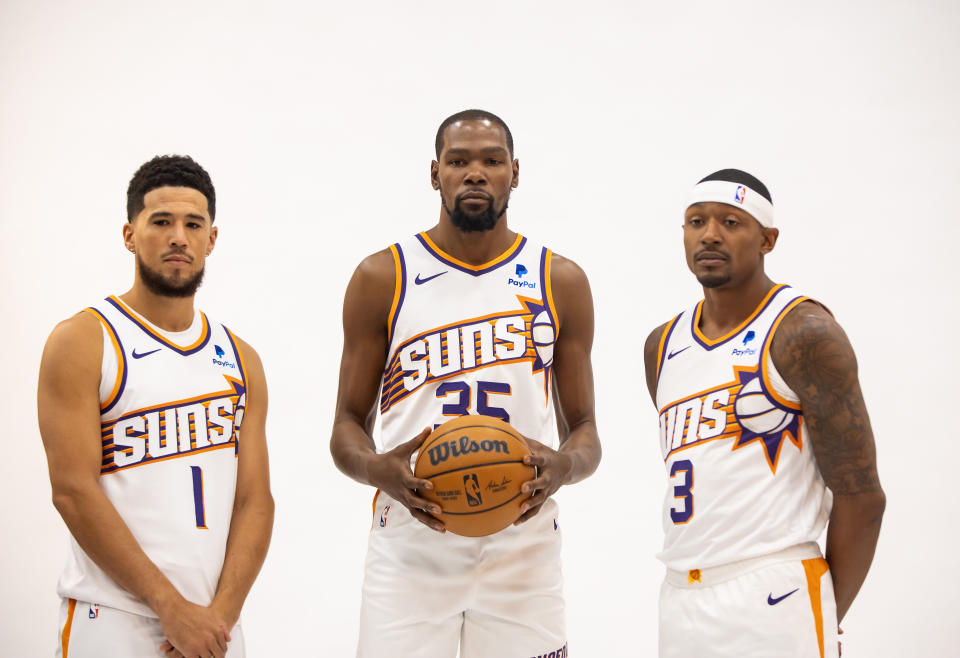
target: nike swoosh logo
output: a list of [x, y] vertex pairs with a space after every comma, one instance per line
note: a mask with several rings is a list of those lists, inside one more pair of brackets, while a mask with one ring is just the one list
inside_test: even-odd
[[423, 278], [421, 278], [421, 274], [420, 276], [419, 272], [415, 278], [415, 285], [421, 285], [428, 282], [433, 279], [438, 277], [448, 272], [447, 271], [443, 271], [437, 274]]
[[692, 346], [688, 346], [681, 349], [677, 351], [669, 353], [667, 359], [669, 360], [687, 349]]
[[160, 348], [147, 352], [137, 354], [136, 347], [132, 352], [132, 357], [135, 359], [139, 359], [160, 351]]
[[768, 601], [767, 601], [770, 606], [775, 605], [784, 599], [788, 597], [794, 593], [798, 591], [798, 588], [784, 595], [777, 598], [772, 598], [772, 593], [768, 595]]

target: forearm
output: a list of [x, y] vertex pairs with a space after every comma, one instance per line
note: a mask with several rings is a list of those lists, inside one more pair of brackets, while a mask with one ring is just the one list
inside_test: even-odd
[[345, 419], [337, 421], [334, 425], [331, 441], [331, 454], [338, 469], [342, 472], [360, 483], [372, 486], [377, 486], [372, 480], [369, 467], [371, 459], [377, 455], [374, 441], [367, 433], [359, 423], [353, 420]]
[[563, 484], [571, 484], [581, 481], [594, 473], [599, 464], [602, 453], [598, 434], [595, 422], [591, 419], [583, 421], [571, 428], [566, 440], [562, 442], [559, 452], [570, 458], [571, 466]]
[[169, 604], [183, 599], [177, 590], [143, 551], [122, 518], [97, 484], [54, 485], [54, 503], [71, 533], [84, 552], [115, 582], [159, 614], [159, 610]]
[[878, 539], [886, 498], [881, 490], [851, 495], [835, 495], [827, 536], [826, 556], [832, 576], [837, 607], [838, 621], [843, 619], [864, 581], [871, 565]]
[[274, 502], [271, 494], [267, 491], [236, 502], [227, 542], [225, 558], [212, 607], [218, 609], [231, 629], [236, 623], [248, 593], [262, 566], [270, 543], [274, 517]]

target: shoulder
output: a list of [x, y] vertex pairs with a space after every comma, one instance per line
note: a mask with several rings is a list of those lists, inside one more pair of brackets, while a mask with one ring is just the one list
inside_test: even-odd
[[78, 379], [87, 375], [100, 377], [100, 365], [103, 353], [103, 331], [101, 323], [97, 316], [87, 311], [82, 311], [56, 325], [46, 341], [41, 362], [41, 382], [46, 374]]
[[570, 259], [558, 254], [552, 252], [550, 269], [551, 279], [551, 283], [554, 288], [562, 287], [589, 286], [588, 280], [585, 272], [577, 263]]
[[355, 271], [355, 276], [359, 276], [372, 282], [379, 281], [392, 283], [395, 277], [396, 259], [395, 261], [394, 251], [391, 247], [387, 247], [366, 257], [360, 262]]
[[788, 311], [773, 335], [770, 351], [775, 367], [786, 377], [789, 385], [791, 378], [814, 375], [815, 373], [826, 374], [832, 371], [856, 369], [856, 360], [847, 335], [828, 309], [817, 302], [807, 299]]
[[583, 269], [576, 262], [557, 254], [552, 254], [550, 264], [550, 285], [553, 298], [561, 324], [568, 324], [573, 321], [593, 319], [593, 302], [589, 282]]
[[102, 344], [102, 323], [96, 315], [85, 309], [62, 321], [55, 326], [47, 340], [47, 347], [74, 349], [87, 348], [91, 347], [95, 344]]
[[644, 350], [644, 359], [648, 369], [651, 365], [656, 366], [657, 356], [662, 338], [667, 329], [673, 321], [672, 320], [664, 323], [652, 330], [645, 341]]

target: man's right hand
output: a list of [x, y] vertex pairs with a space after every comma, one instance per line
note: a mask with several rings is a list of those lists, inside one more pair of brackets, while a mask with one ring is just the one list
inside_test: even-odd
[[415, 477], [410, 466], [411, 457], [421, 446], [432, 431], [428, 426], [419, 435], [387, 452], [371, 456], [368, 467], [368, 477], [372, 484], [407, 508], [414, 518], [436, 531], [445, 533], [445, 524], [431, 514], [440, 514], [442, 510], [440, 506], [417, 495], [416, 490], [428, 490], [433, 488], [432, 483], [428, 480]]
[[227, 650], [227, 643], [231, 638], [227, 624], [210, 608], [194, 604], [181, 598], [177, 601], [163, 606], [156, 610], [166, 641], [160, 648], [168, 656], [175, 658], [183, 657], [224, 658]]

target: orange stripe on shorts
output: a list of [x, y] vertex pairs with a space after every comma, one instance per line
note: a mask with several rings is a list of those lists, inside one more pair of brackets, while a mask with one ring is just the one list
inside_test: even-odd
[[820, 658], [824, 658], [824, 636], [821, 594], [821, 577], [830, 570], [825, 558], [815, 558], [802, 561], [807, 581], [808, 591], [816, 629]]
[[61, 636], [61, 652], [62, 658], [67, 658], [70, 634], [77, 601], [74, 599], [69, 599], [67, 617]]

